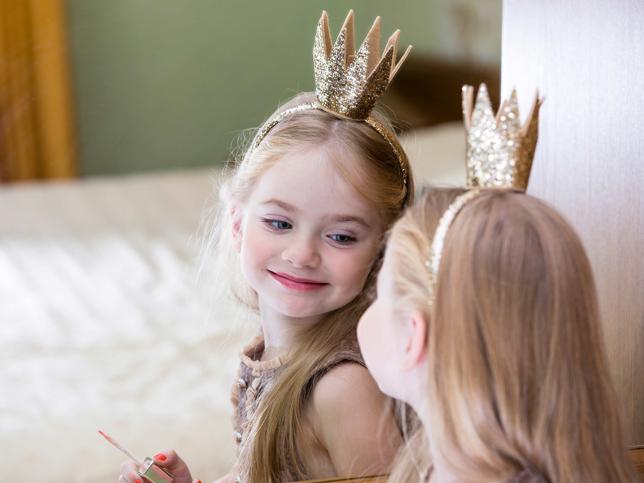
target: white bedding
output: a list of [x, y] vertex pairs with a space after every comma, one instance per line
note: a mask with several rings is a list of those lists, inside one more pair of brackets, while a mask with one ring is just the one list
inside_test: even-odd
[[[189, 171], [45, 184], [21, 184], [0, 188], [0, 454], [9, 476], [0, 476], [0, 481], [25, 482], [114, 482], [123, 457], [100, 438], [96, 431], [101, 428], [142, 457], [172, 446], [189, 462], [195, 476], [207, 482], [224, 473], [232, 462], [234, 450], [230, 424], [230, 388], [237, 365], [236, 353], [255, 328], [238, 323], [239, 315], [226, 300], [215, 300], [206, 287], [196, 283], [197, 229], [205, 208], [213, 205], [214, 170]], [[458, 123], [413, 134], [404, 141], [419, 179], [430, 179], [441, 184], [462, 184], [463, 131]]]
[[[99, 438], [95, 430], [102, 428], [141, 456], [173, 445], [183, 452], [203, 481], [223, 472], [234, 454], [229, 419], [229, 392], [236, 365], [235, 354], [244, 337], [227, 312], [227, 303], [213, 308], [214, 298], [195, 282], [196, 231], [203, 208], [213, 189], [212, 171], [195, 171], [50, 184], [18, 185], [0, 189], [0, 446], [5, 467], [17, 471], [10, 481], [114, 481], [123, 457]], [[205, 318], [211, 308], [216, 312], [210, 321]]]

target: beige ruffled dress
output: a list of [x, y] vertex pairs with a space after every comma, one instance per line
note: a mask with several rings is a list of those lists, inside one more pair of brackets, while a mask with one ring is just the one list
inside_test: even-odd
[[[290, 356], [284, 356], [264, 361], [261, 360], [265, 348], [263, 336], [259, 335], [253, 339], [249, 345], [245, 347], [240, 355], [241, 359], [236, 381], [233, 385], [231, 399], [234, 410], [233, 419], [234, 437], [239, 449], [243, 442], [257, 409], [261, 395], [266, 391], [270, 390], [280, 372], [285, 368], [289, 361]], [[307, 384], [312, 388], [323, 375], [334, 367], [347, 362], [358, 363], [365, 366], [356, 340], [351, 340], [343, 344], [323, 362], [315, 373], [310, 376]], [[291, 481], [312, 479], [311, 475], [303, 474], [297, 470], [296, 465], [287, 465], [279, 481]], [[237, 471], [243, 474], [241, 466], [245, 461], [237, 461]]]

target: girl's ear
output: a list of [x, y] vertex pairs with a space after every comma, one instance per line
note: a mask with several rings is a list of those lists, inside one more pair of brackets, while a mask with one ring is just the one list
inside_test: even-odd
[[412, 370], [425, 363], [427, 352], [427, 338], [429, 327], [425, 317], [418, 311], [412, 313], [406, 324], [407, 326], [404, 335], [404, 351], [402, 363], [402, 370], [407, 371]]
[[232, 205], [229, 212], [232, 222], [231, 226], [232, 230], [233, 244], [236, 251], [240, 253], [243, 235], [242, 228], [242, 208], [238, 205]]

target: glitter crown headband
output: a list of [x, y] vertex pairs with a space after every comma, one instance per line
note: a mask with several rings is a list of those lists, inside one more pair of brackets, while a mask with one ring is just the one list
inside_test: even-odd
[[487, 188], [506, 189], [525, 191], [527, 188], [538, 136], [539, 109], [543, 101], [537, 92], [525, 124], [521, 127], [516, 90], [513, 89], [509, 99], [503, 102], [496, 116], [493, 112], [485, 84], [481, 83], [475, 103], [473, 103], [473, 86], [463, 86], [462, 97], [464, 122], [466, 130], [466, 166], [468, 191], [456, 198], [445, 211], [438, 223], [431, 246], [430, 257], [427, 263], [430, 274], [430, 304], [434, 301], [436, 283], [446, 236], [449, 228], [457, 215], [466, 204]]
[[316, 30], [313, 53], [316, 102], [298, 105], [277, 113], [265, 123], [255, 136], [251, 149], [255, 150], [276, 124], [295, 113], [307, 110], [323, 110], [341, 118], [365, 122], [377, 131], [389, 144], [399, 163], [404, 184], [407, 184], [406, 158], [394, 132], [369, 114], [384, 92], [411, 50], [411, 45], [396, 63], [396, 53], [399, 29], [390, 36], [381, 57], [379, 50], [380, 40], [380, 16], [375, 19], [371, 28], [356, 53], [354, 41], [354, 10], [350, 10], [334, 43], [332, 42], [327, 13], [323, 11]]

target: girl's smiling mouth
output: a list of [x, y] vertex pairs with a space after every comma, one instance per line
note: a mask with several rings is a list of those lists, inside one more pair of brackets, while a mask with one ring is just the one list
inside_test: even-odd
[[303, 291], [312, 291], [320, 289], [330, 284], [321, 282], [313, 280], [296, 277], [286, 273], [278, 272], [274, 272], [270, 270], [267, 270], [272, 277], [286, 288]]

